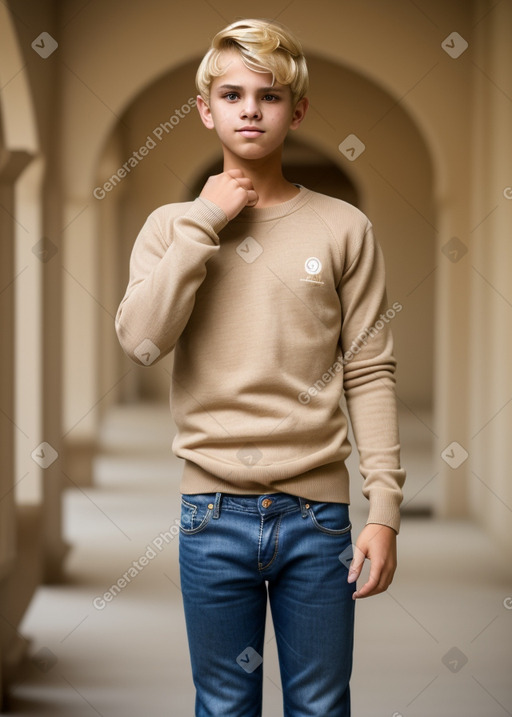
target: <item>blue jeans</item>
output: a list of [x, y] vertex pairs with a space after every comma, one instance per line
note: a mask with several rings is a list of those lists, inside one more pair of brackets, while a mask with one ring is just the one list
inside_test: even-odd
[[213, 494], [182, 495], [180, 539], [180, 573], [193, 677], [196, 690], [195, 717], [260, 717], [262, 709], [263, 652], [267, 597], [267, 585], [278, 651], [285, 717], [350, 717], [349, 681], [352, 665], [355, 584], [347, 584], [348, 566], [352, 556], [351, 529], [347, 504], [316, 502], [283, 493], [258, 495]]

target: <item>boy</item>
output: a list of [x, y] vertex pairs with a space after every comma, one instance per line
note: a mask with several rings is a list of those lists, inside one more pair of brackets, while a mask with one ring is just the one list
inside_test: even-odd
[[[297, 129], [307, 112], [307, 67], [298, 41], [280, 23], [242, 19], [217, 34], [197, 73], [197, 108], [205, 126], [216, 131], [224, 151], [224, 172], [210, 178], [195, 201], [161, 206], [149, 216], [134, 245], [128, 289], [119, 308], [116, 327], [123, 349], [139, 364], [144, 353], [160, 358], [175, 349], [171, 403], [178, 430], [172, 449], [186, 461], [181, 484], [180, 570], [198, 717], [256, 717], [261, 714], [262, 662], [267, 595], [270, 601], [279, 656], [285, 716], [345, 717], [350, 714], [349, 680], [352, 662], [354, 600], [387, 590], [396, 568], [396, 538], [404, 472], [400, 467], [391, 334], [388, 327], [383, 260], [367, 218], [351, 205], [288, 182], [282, 175], [281, 152], [287, 131]], [[344, 389], [353, 426], [370, 513], [352, 561], [348, 476], [344, 461], [349, 453], [347, 421], [338, 404]], [[356, 591], [355, 582], [367, 557], [372, 562], [368, 581]]]

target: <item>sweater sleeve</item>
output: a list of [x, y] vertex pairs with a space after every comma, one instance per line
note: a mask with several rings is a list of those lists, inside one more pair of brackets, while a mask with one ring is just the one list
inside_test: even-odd
[[369, 513], [367, 523], [378, 523], [392, 527], [398, 534], [400, 523], [399, 507], [402, 500], [402, 488], [406, 473], [401, 467], [397, 409], [395, 393], [395, 363], [390, 323], [401, 306], [396, 304], [393, 309], [387, 307], [384, 263], [382, 253], [374, 238], [372, 227], [368, 221], [362, 237], [348, 249], [346, 267], [339, 288], [342, 311], [341, 343], [344, 359], [344, 390], [360, 461], [360, 470], [364, 479], [363, 493], [369, 501]]
[[220, 247], [218, 234], [228, 221], [223, 211], [211, 201], [197, 197], [183, 215], [175, 217], [163, 206], [149, 215], [136, 240], [131, 254], [129, 283], [116, 315], [116, 331], [122, 348], [131, 359], [143, 365], [153, 364], [172, 350], [186, 325], [194, 306], [196, 292], [206, 276], [206, 263]]

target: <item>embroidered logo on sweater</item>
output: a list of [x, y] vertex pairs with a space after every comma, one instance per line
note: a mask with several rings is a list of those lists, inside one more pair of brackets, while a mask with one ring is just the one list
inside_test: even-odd
[[316, 257], [310, 257], [306, 259], [304, 267], [307, 275], [305, 278], [301, 278], [300, 281], [303, 281], [316, 284], [325, 284], [321, 277], [322, 264], [320, 260]]

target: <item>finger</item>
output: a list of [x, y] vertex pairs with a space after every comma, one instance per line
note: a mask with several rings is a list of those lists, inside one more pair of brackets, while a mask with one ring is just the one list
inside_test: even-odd
[[362, 598], [369, 597], [376, 594], [380, 592], [377, 588], [377, 582], [368, 580], [367, 583], [353, 593], [352, 597], [354, 600]]
[[363, 550], [362, 550], [355, 544], [353, 558], [349, 568], [348, 578], [348, 582], [351, 583], [355, 582], [358, 578], [362, 570], [366, 556]]
[[253, 185], [251, 180], [249, 178], [241, 177], [236, 177], [235, 180], [240, 186], [247, 190], [252, 189], [253, 189]]
[[368, 580], [362, 587], [353, 594], [353, 599], [355, 599], [367, 597], [381, 593], [387, 590], [392, 581], [394, 572], [394, 568], [388, 568], [387, 566], [383, 566], [380, 570], [376, 568], [370, 569]]
[[367, 582], [358, 590], [353, 594], [353, 599], [365, 597], [375, 594], [381, 590], [379, 590], [381, 574], [376, 570], [370, 568], [370, 573]]
[[255, 190], [248, 190], [247, 195], [248, 193], [248, 197], [247, 206], [253, 206], [257, 204], [259, 198], [258, 195]]
[[243, 189], [247, 192], [247, 206], [252, 206], [256, 204], [259, 198], [256, 192], [253, 187], [252, 181], [247, 178], [235, 178], [235, 180], [240, 186]]
[[234, 178], [243, 177], [244, 175], [242, 170], [237, 168], [227, 170], [226, 173], [227, 174]]

